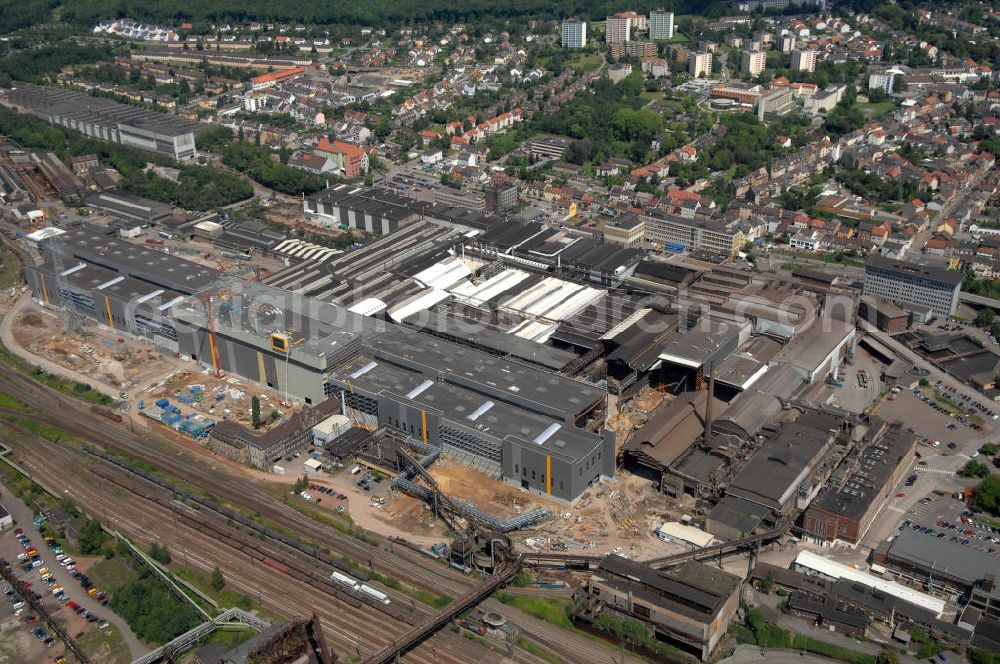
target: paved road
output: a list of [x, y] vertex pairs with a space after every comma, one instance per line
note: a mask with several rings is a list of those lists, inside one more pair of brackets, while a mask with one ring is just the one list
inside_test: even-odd
[[[38, 356], [18, 344], [12, 330], [14, 322], [23, 314], [25, 310], [34, 304], [29, 290], [21, 296], [0, 323], [0, 340], [12, 353], [52, 374], [90, 385], [94, 390], [111, 397], [117, 402], [119, 398], [119, 389], [101, 382], [93, 380], [93, 376], [72, 370], [46, 358]], [[141, 394], [173, 372], [184, 370], [197, 371], [201, 368], [192, 362], [187, 366], [176, 361], [170, 369], [128, 389], [133, 394]], [[139, 415], [135, 409], [129, 411], [128, 416], [138, 421]], [[52, 314], [47, 309], [46, 314]]]
[[[765, 619], [789, 631], [855, 651], [873, 655], [877, 655], [882, 649], [881, 645], [872, 641], [860, 642], [841, 634], [824, 629], [815, 628], [808, 622], [792, 616], [784, 614], [777, 610], [776, 606], [783, 598], [776, 595], [764, 595], [754, 590], [753, 597], [753, 603], [759, 607]], [[900, 655], [900, 664], [922, 664], [921, 660], [908, 655]], [[768, 651], [767, 659], [770, 664], [773, 651]]]
[[55, 375], [66, 377], [83, 383], [90, 384], [93, 389], [114, 398], [118, 398], [118, 390], [110, 386], [94, 380], [92, 376], [71, 370], [43, 357], [36, 356], [18, 344], [13, 334], [13, 323], [33, 304], [30, 290], [21, 296], [0, 323], [0, 339], [9, 350], [20, 357]]
[[[4, 486], [0, 484], [4, 496], [3, 503], [14, 519], [16, 524], [23, 529], [36, 547], [43, 562], [64, 589], [71, 600], [75, 601], [95, 615], [107, 620], [119, 629], [129, 649], [130, 655], [134, 659], [146, 653], [149, 649], [138, 640], [124, 619], [86, 594], [78, 582], [68, 574], [65, 570], [55, 559], [55, 555], [45, 543], [32, 523], [33, 511]], [[13, 537], [8, 532], [3, 537]]]

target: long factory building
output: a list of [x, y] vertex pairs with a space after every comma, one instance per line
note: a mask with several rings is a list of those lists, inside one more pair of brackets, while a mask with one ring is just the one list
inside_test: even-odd
[[85, 226], [43, 246], [44, 265], [27, 268], [28, 281], [38, 302], [65, 308], [119, 331], [143, 336], [163, 347], [212, 367], [248, 378], [314, 404], [336, 398], [358, 422], [390, 428], [420, 444], [438, 447], [523, 488], [572, 503], [597, 478], [613, 476], [615, 468], [614, 434], [602, 428], [607, 391], [540, 367], [500, 357], [332, 303], [268, 285], [243, 282], [179, 258], [118, 239], [101, 228]]
[[37, 116], [52, 124], [59, 125], [78, 131], [89, 137], [159, 153], [178, 159], [190, 159], [196, 156], [195, 135], [208, 127], [184, 119], [150, 110], [128, 105], [70, 90], [21, 84], [9, 92], [9, 101], [20, 109]]

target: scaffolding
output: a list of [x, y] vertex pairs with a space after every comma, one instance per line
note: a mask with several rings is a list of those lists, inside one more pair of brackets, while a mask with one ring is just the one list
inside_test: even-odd
[[[427, 501], [433, 505], [437, 505], [451, 512], [466, 518], [477, 525], [496, 532], [504, 533], [535, 526], [553, 518], [553, 513], [547, 508], [538, 508], [507, 519], [502, 519], [479, 509], [471, 502], [441, 495], [439, 491], [419, 485], [412, 480], [419, 472], [411, 467], [407, 467], [393, 479], [392, 487]], [[415, 462], [425, 469], [440, 457], [441, 450], [435, 449]]]

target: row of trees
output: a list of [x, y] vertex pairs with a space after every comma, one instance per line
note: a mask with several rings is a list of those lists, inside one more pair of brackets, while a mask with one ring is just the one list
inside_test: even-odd
[[[542, 0], [517, 0], [500, 4], [482, 0], [470, 0], [461, 4], [444, 0], [372, 0], [364, 3], [326, 2], [322, 0], [215, 0], [210, 3], [192, 3], [181, 0], [50, 0], [46, 1], [32, 0], [28, 3], [36, 12], [34, 22], [48, 20], [52, 8], [60, 5], [60, 18], [86, 27], [110, 17], [127, 16], [145, 22], [175, 24], [179, 21], [240, 23], [255, 20], [291, 21], [305, 23], [362, 25], [411, 23], [419, 21], [466, 22], [475, 24], [492, 19], [554, 20], [573, 15], [600, 20], [622, 8], [613, 0], [561, 0], [557, 2], [546, 2]], [[726, 12], [725, 3], [706, 0], [680, 0], [671, 7], [679, 14], [710, 13], [717, 16]], [[15, 7], [21, 0], [0, 0], [0, 8], [9, 8], [19, 28], [32, 24], [31, 16]]]
[[218, 151], [224, 164], [250, 177], [264, 186], [286, 194], [295, 195], [315, 193], [325, 188], [325, 181], [322, 177], [288, 165], [286, 162], [289, 156], [286, 152], [274, 153], [265, 147], [237, 141], [220, 147]]
[[[44, 83], [66, 66], [94, 63], [99, 60], [113, 58], [114, 51], [107, 45], [78, 44], [67, 40], [59, 44], [34, 47], [26, 44], [24, 49], [5, 52], [0, 51], [0, 86], [8, 87], [16, 82]], [[3, 15], [0, 9], [0, 26], [3, 26]]]

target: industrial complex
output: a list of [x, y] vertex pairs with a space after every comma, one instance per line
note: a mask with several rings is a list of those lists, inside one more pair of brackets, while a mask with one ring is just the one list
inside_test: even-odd
[[[59, 312], [71, 329], [82, 321], [200, 366], [220, 402], [244, 383], [276, 400], [266, 427], [222, 404], [184, 413], [176, 405], [198, 404], [204, 386], [197, 382], [140, 405], [141, 414], [203, 444], [213, 454], [280, 476], [300, 465], [310, 480], [328, 477], [327, 469], [350, 468], [362, 492], [386, 472], [388, 491], [417, 502], [459, 535], [449, 548], [431, 552], [459, 570], [484, 572], [494, 588], [524, 564], [578, 570], [573, 616], [594, 626], [617, 620], [637, 620], [652, 637], [697, 660], [713, 658], [738, 612], [742, 577], [706, 564], [714, 554], [749, 553], [749, 579], [759, 587], [777, 584], [789, 590], [788, 613], [858, 637], [904, 623], [962, 643], [986, 639], [1000, 604], [993, 563], [955, 542], [904, 533], [876, 549], [866, 573], [804, 549], [788, 570], [759, 561], [760, 546], [781, 540], [860, 551], [879, 533], [886, 507], [919, 470], [920, 440], [902, 420], [831, 399], [849, 378], [865, 389], [870, 375], [852, 368], [860, 356], [886, 363], [878, 383], [899, 380], [918, 393], [922, 374], [864, 327], [906, 337], [909, 313], [954, 305], [956, 278], [872, 258], [864, 291], [812, 270], [781, 277], [738, 268], [723, 258], [731, 239], [702, 237], [702, 258], [649, 256], [628, 243], [606, 243], [582, 230], [541, 225], [433, 203], [419, 203], [384, 190], [339, 184], [304, 200], [304, 211], [316, 224], [365, 232], [367, 243], [343, 248], [320, 245], [264, 225], [210, 214], [177, 214], [169, 207], [109, 190], [86, 199], [103, 219], [34, 232], [24, 238], [39, 259], [24, 268], [34, 305]], [[656, 542], [676, 552], [638, 563], [613, 551], [591, 552], [574, 537], [528, 537], [525, 551], [511, 533], [572, 531], [592, 504], [612, 505], [613, 528], [642, 537], [625, 499], [610, 498], [630, 484], [676, 519], [656, 529]], [[907, 340], [916, 351], [949, 362], [989, 352], [956, 336], [926, 335]], [[446, 469], [456, 465], [477, 482], [496, 484], [482, 503], [467, 496]], [[946, 620], [948, 598], [961, 598], [969, 628]], [[374, 511], [384, 507], [386, 492], [370, 500]], [[366, 584], [377, 603], [390, 596]]]
[[8, 97], [9, 103], [48, 122], [75, 130], [86, 136], [162, 154], [178, 159], [192, 159], [196, 154], [195, 135], [208, 126], [160, 113], [73, 91], [48, 88], [25, 84], [12, 89]]

